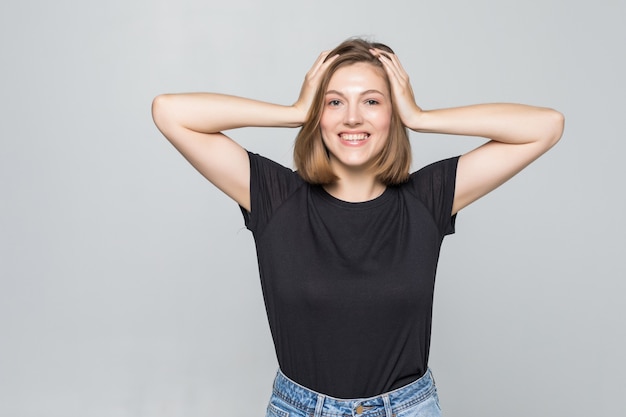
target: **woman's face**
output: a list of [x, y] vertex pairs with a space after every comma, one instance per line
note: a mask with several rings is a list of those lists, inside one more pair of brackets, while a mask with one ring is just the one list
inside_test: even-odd
[[320, 122], [322, 137], [324, 143], [329, 152], [331, 165], [338, 176], [346, 170], [366, 170], [372, 167], [372, 163], [382, 150], [388, 140], [392, 111], [390, 92], [381, 69], [367, 63], [354, 63], [340, 68], [332, 75], [325, 94], [325, 99]]

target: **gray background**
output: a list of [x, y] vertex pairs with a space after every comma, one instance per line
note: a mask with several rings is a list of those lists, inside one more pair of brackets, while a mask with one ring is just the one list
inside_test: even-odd
[[[446, 416], [626, 416], [624, 296], [626, 290], [623, 161], [625, 5], [623, 1], [336, 1], [121, 1], [3, 1], [0, 7], [0, 151], [0, 417], [263, 416], [276, 364], [261, 297], [253, 244], [236, 205], [200, 177], [159, 134], [150, 118], [151, 99], [161, 92], [218, 91], [288, 104], [295, 101], [304, 75], [321, 50], [328, 49], [350, 36], [363, 35], [392, 45], [410, 73], [419, 105], [429, 108], [498, 101], [522, 102], [557, 108], [567, 116], [566, 133], [558, 146], [510, 183], [459, 214], [456, 234], [444, 242], [437, 283], [431, 360]], [[290, 166], [294, 129], [249, 129], [230, 133], [244, 146]], [[472, 149], [480, 140], [413, 134], [415, 166]]]

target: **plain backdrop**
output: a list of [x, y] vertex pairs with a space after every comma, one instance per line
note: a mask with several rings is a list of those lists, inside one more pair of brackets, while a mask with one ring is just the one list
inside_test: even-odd
[[[276, 364], [260, 290], [253, 242], [237, 206], [197, 174], [153, 126], [149, 110], [154, 95], [167, 92], [216, 91], [287, 104], [295, 102], [304, 75], [320, 52], [354, 35], [392, 45], [410, 75], [418, 104], [427, 109], [485, 102], [520, 102], [556, 108], [566, 115], [566, 132], [558, 145], [519, 176], [459, 214], [456, 234], [445, 239], [437, 279], [431, 359], [445, 416], [493, 417], [560, 416], [625, 416], [626, 284], [624, 129], [626, 6], [622, 0], [430, 1], [134, 0], [3, 0], [0, 11], [0, 417], [247, 417], [264, 415]], [[294, 129], [247, 129], [229, 133], [245, 147], [290, 166]], [[483, 142], [475, 138], [412, 134], [415, 169], [435, 160], [462, 153]]]

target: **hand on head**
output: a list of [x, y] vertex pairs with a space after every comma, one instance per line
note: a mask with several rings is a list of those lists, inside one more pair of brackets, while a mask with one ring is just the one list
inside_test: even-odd
[[415, 119], [422, 110], [416, 103], [409, 77], [395, 54], [375, 48], [369, 51], [380, 60], [389, 79], [393, 99], [396, 111], [398, 111], [400, 118], [405, 125], [410, 128], [414, 128], [416, 125]]
[[306, 118], [314, 99], [315, 95], [323, 77], [330, 64], [336, 59], [338, 55], [335, 55], [329, 58], [330, 51], [324, 51], [319, 56], [311, 68], [307, 73], [303, 84], [300, 93], [298, 100], [294, 103], [294, 107], [298, 108]]

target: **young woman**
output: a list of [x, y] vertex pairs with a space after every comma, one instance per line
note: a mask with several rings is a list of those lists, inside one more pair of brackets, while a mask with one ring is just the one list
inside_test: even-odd
[[[159, 129], [200, 173], [241, 206], [246, 225], [254, 234], [266, 308], [280, 368], [268, 409], [268, 416], [439, 416], [440, 411], [434, 383], [428, 367], [432, 301], [436, 268], [443, 236], [453, 233], [456, 213], [511, 178], [558, 142], [563, 130], [563, 116], [555, 110], [514, 104], [489, 104], [439, 110], [423, 110], [416, 104], [408, 76], [392, 50], [384, 45], [352, 38], [330, 52], [322, 53], [306, 76], [297, 102], [288, 106], [217, 94], [182, 94], [158, 96], [153, 103], [153, 117]], [[244, 149], [221, 132], [248, 126], [301, 127], [294, 150], [296, 172]], [[461, 156], [439, 161], [410, 174], [411, 151], [406, 127], [414, 131], [486, 137], [487, 143]]]

